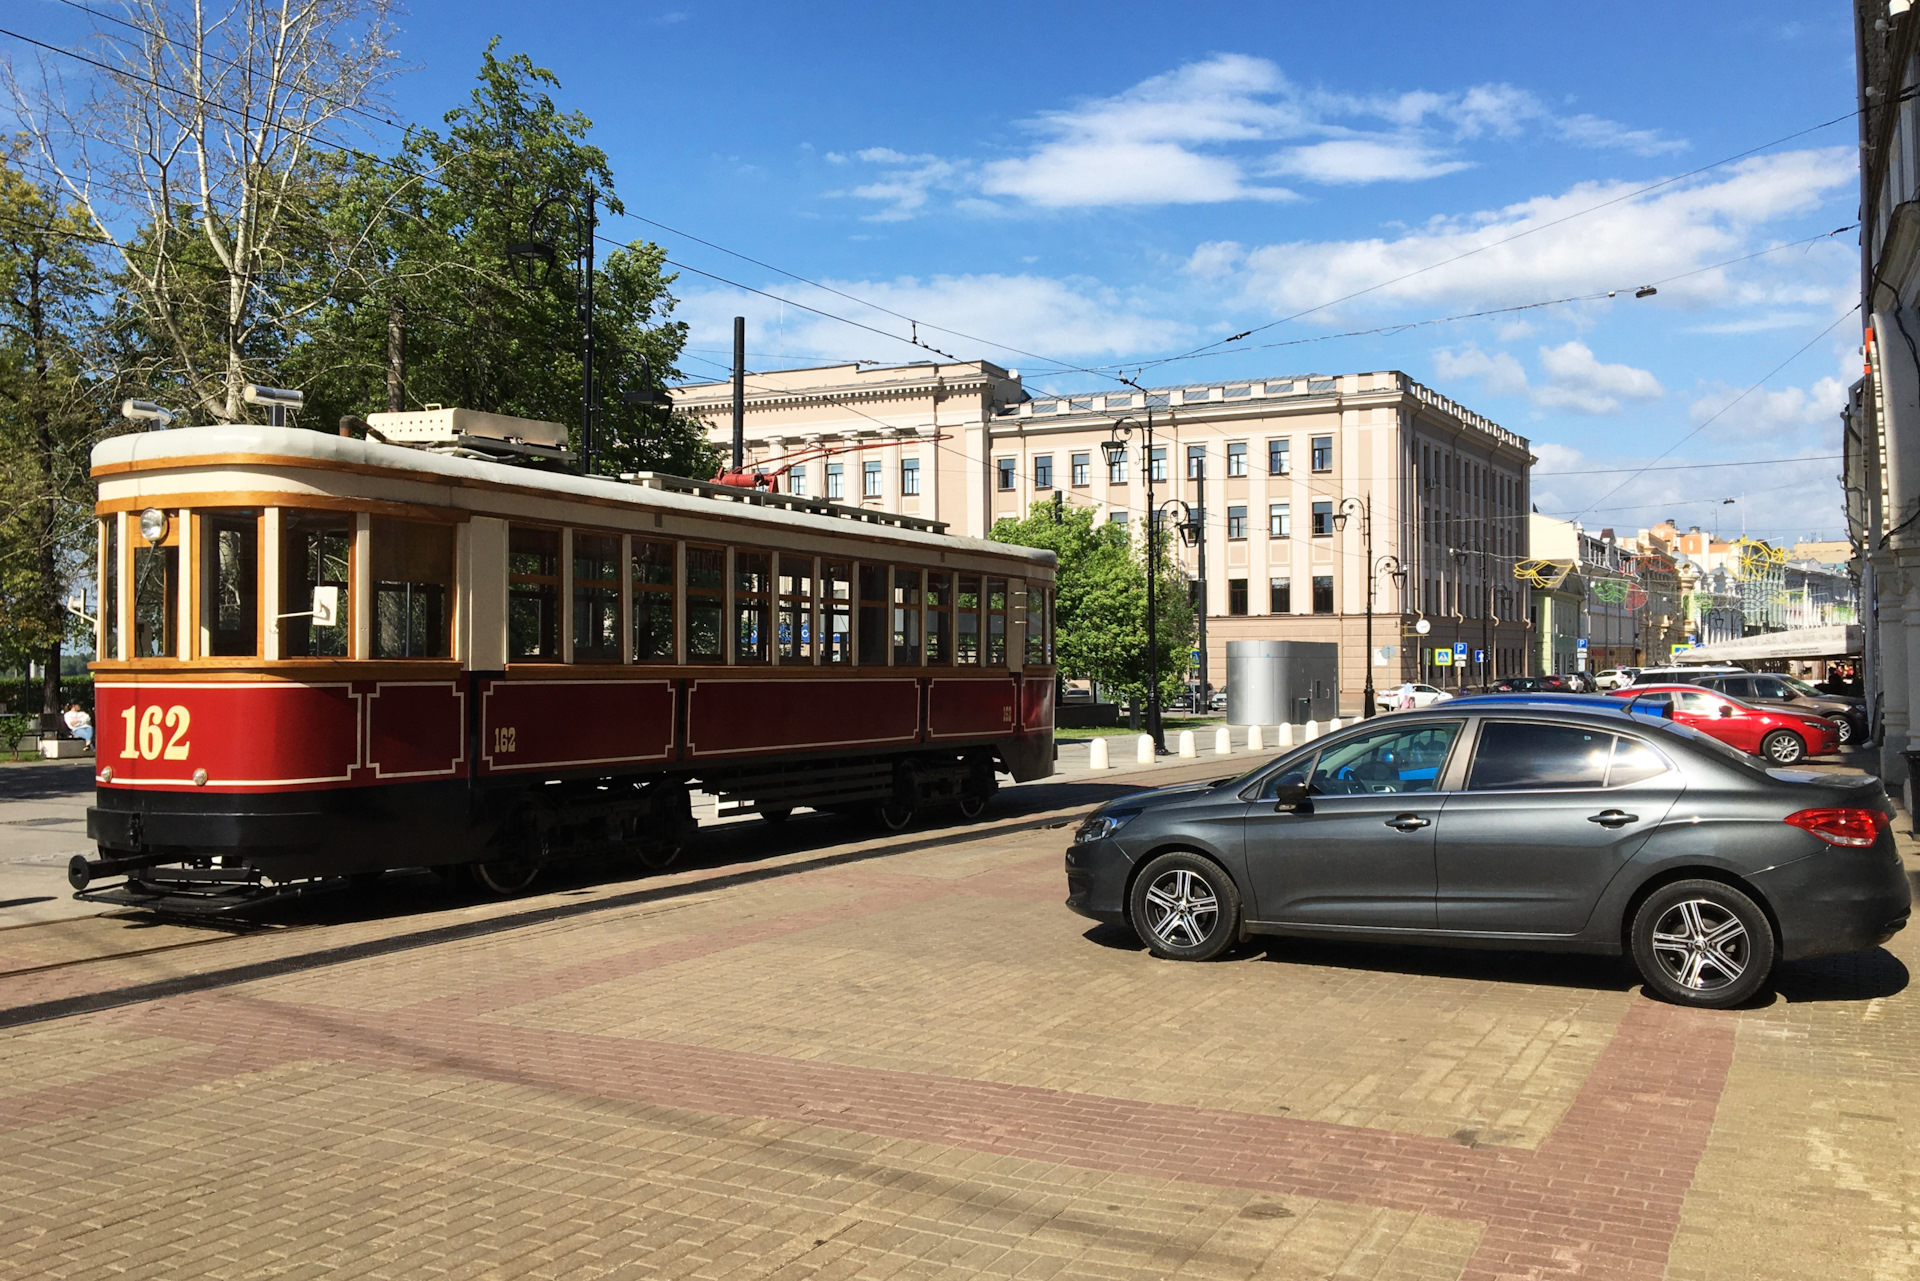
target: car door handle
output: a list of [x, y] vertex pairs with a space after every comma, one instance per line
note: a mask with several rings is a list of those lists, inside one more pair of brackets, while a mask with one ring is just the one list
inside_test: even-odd
[[1411, 832], [1430, 825], [1432, 821], [1411, 813], [1404, 813], [1387, 820], [1385, 825], [1404, 832]]
[[1611, 828], [1615, 828], [1639, 821], [1638, 816], [1616, 809], [1611, 809], [1589, 817], [1587, 821]]

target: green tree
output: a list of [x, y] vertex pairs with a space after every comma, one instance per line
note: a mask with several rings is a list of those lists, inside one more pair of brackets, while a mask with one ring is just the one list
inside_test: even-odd
[[[599, 213], [622, 212], [605, 154], [586, 140], [592, 124], [582, 113], [560, 110], [549, 93], [559, 81], [524, 55], [496, 57], [497, 40], [486, 49], [471, 99], [444, 116], [445, 131], [411, 129], [392, 160], [340, 152], [326, 159], [335, 175], [314, 254], [355, 260], [355, 270], [310, 273], [332, 292], [317, 303], [305, 340], [288, 356], [289, 377], [309, 393], [308, 418], [326, 425], [345, 414], [442, 403], [569, 424], [580, 448], [582, 295], [573, 261], [586, 233], [589, 189]], [[658, 246], [637, 242], [595, 258], [596, 397], [607, 466], [621, 470], [660, 469], [710, 477], [718, 460], [696, 421], [635, 400], [648, 394], [661, 403], [687, 333], [684, 323], [670, 319], [674, 303]], [[530, 256], [523, 247], [538, 243], [550, 249], [550, 259]]]
[[[1058, 560], [1056, 575], [1056, 657], [1063, 676], [1093, 680], [1128, 697], [1145, 698], [1149, 685], [1146, 573], [1144, 528], [1131, 535], [1126, 525], [1101, 520], [1093, 507], [1060, 508], [1049, 502], [1036, 503], [1025, 518], [999, 520], [989, 533], [993, 540], [1054, 551]], [[1186, 678], [1195, 631], [1187, 584], [1170, 554], [1168, 533], [1162, 530], [1158, 560], [1160, 575], [1156, 588], [1158, 678], [1163, 700], [1178, 692]]]
[[34, 184], [0, 155], [0, 661], [18, 667], [35, 660], [43, 664], [42, 714], [50, 719], [60, 712], [60, 655], [77, 622], [65, 608], [67, 593], [94, 557], [89, 454], [105, 420], [99, 385], [89, 374], [84, 352], [96, 329], [101, 276], [94, 252], [102, 237], [89, 218]]

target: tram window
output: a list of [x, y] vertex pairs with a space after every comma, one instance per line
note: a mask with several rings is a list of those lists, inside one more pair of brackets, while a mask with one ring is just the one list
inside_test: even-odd
[[98, 659], [117, 659], [119, 655], [119, 594], [120, 566], [117, 518], [111, 516], [101, 522], [103, 533], [100, 556], [99, 602], [100, 634]]
[[315, 626], [310, 615], [280, 618], [280, 650], [283, 657], [347, 657], [352, 633], [350, 579], [352, 519], [344, 515], [288, 509], [282, 515], [282, 611], [294, 612], [310, 609], [315, 587], [336, 587], [337, 613], [333, 626]]
[[893, 572], [893, 663], [898, 666], [918, 666], [920, 662], [921, 614], [921, 572], [915, 569], [896, 568]]
[[952, 662], [952, 580], [948, 572], [931, 572], [927, 573], [926, 602], [927, 610], [926, 633], [926, 661], [928, 665], [946, 665]]
[[1025, 662], [1029, 665], [1040, 665], [1046, 662], [1045, 630], [1046, 594], [1044, 587], [1029, 583], [1027, 590], [1027, 622], [1025, 644]]
[[509, 531], [508, 659], [551, 662], [559, 660], [560, 566], [560, 536], [557, 530], [513, 526]]
[[781, 662], [810, 663], [813, 658], [813, 632], [812, 609], [813, 583], [811, 558], [781, 556], [779, 563], [779, 608], [778, 631]]
[[133, 645], [130, 655], [135, 658], [162, 658], [178, 656], [177, 611], [179, 583], [178, 574], [177, 513], [169, 513], [168, 531], [161, 546], [143, 542], [135, 545], [133, 551]]
[[828, 561], [823, 564], [821, 587], [823, 661], [832, 664], [847, 664], [852, 662], [851, 600], [851, 569], [849, 563]]
[[686, 623], [686, 648], [688, 662], [724, 662], [723, 629], [725, 554], [724, 548], [688, 545], [686, 549], [687, 579]]
[[976, 576], [961, 575], [957, 580], [955, 616], [956, 635], [955, 662], [961, 665], [979, 665], [981, 660], [980, 645], [980, 579]]
[[860, 592], [860, 611], [859, 660], [864, 665], [886, 665], [885, 617], [887, 605], [888, 571], [885, 565], [861, 564], [859, 570]]
[[208, 655], [224, 657], [253, 656], [258, 654], [258, 559], [259, 525], [257, 512], [250, 511], [207, 513], [200, 522], [204, 561], [201, 577], [201, 616], [209, 644]]
[[451, 525], [373, 517], [371, 524], [374, 620], [372, 656], [376, 658], [443, 658], [449, 656], [455, 531]]
[[577, 532], [573, 536], [573, 620], [575, 661], [618, 661], [620, 657], [620, 588], [619, 539], [614, 536]]
[[675, 656], [674, 627], [674, 544], [635, 539], [632, 550], [632, 593], [635, 661], [672, 661]]
[[1007, 620], [1007, 579], [987, 579], [987, 641], [986, 664], [996, 666], [1006, 666], [1008, 661], [1006, 628]]
[[734, 608], [735, 622], [735, 661], [741, 663], [765, 663], [769, 656], [771, 605], [770, 596], [772, 587], [769, 554], [761, 552], [735, 551], [735, 574]]

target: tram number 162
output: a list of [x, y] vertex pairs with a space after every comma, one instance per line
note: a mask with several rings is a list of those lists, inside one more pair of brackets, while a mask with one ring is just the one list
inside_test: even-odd
[[126, 736], [122, 759], [169, 760], [186, 760], [190, 746], [187, 740], [191, 717], [185, 706], [175, 705], [164, 710], [158, 706], [149, 706], [142, 711], [136, 707], [126, 708], [121, 714], [125, 724]]

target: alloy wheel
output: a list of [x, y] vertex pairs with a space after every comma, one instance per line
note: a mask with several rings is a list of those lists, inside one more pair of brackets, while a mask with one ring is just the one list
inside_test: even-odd
[[1156, 878], [1146, 891], [1147, 927], [1159, 942], [1168, 947], [1181, 948], [1197, 947], [1209, 936], [1219, 916], [1218, 897], [1203, 876], [1184, 868], [1174, 868]]
[[1724, 905], [1706, 899], [1690, 898], [1671, 905], [1656, 922], [1652, 935], [1652, 950], [1665, 974], [1678, 985], [1705, 994], [1719, 991], [1739, 982], [1751, 958], [1751, 944], [1746, 928], [1738, 916]]

